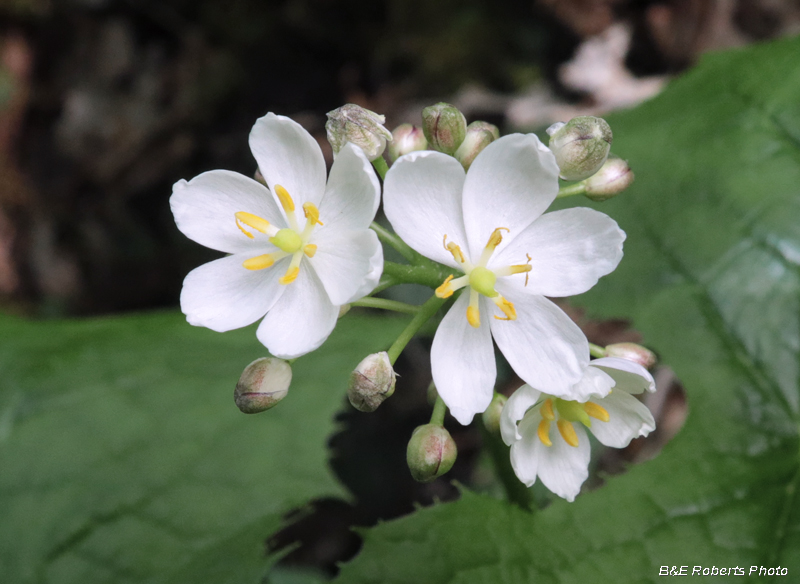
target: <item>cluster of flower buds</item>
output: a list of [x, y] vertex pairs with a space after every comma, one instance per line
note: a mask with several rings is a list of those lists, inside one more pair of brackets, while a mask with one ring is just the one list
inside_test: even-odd
[[382, 155], [388, 142], [392, 141], [392, 134], [384, 127], [385, 117], [354, 104], [347, 104], [327, 114], [328, 120], [326, 124], [327, 137], [335, 153], [339, 152], [346, 143], [350, 142], [360, 147], [371, 162]]
[[264, 357], [254, 361], [245, 368], [234, 390], [234, 399], [237, 406], [243, 413], [250, 414], [258, 413], [270, 409], [276, 405], [287, 395], [292, 377], [291, 367], [287, 361], [271, 357]]
[[390, 160], [393, 162], [402, 156], [411, 152], [425, 150], [428, 148], [428, 142], [422, 129], [409, 123], [404, 123], [393, 130], [392, 134], [393, 138], [388, 150]]

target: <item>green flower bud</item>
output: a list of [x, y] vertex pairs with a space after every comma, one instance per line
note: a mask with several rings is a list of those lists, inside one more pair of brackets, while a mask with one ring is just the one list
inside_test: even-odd
[[499, 136], [499, 130], [494, 126], [485, 122], [478, 121], [470, 124], [467, 128], [466, 137], [454, 154], [455, 158], [461, 163], [465, 170], [468, 170], [474, 160], [481, 151]]
[[634, 175], [627, 162], [617, 157], [609, 157], [608, 159], [598, 172], [584, 181], [585, 185], [585, 195], [593, 201], [601, 202], [614, 197], [629, 187], [632, 183], [634, 179]]
[[546, 130], [550, 137], [549, 146], [555, 156], [560, 169], [562, 179], [574, 181], [586, 179], [598, 171], [607, 159], [612, 141], [612, 133], [609, 125], [603, 119], [590, 116], [575, 117], [566, 124], [558, 122]]
[[353, 104], [347, 104], [328, 113], [326, 127], [327, 137], [333, 149], [334, 153], [338, 153], [346, 143], [350, 142], [360, 147], [370, 161], [375, 160], [383, 154], [387, 141], [392, 141], [392, 134], [384, 127], [385, 117]]
[[499, 393], [496, 392], [488, 408], [482, 413], [482, 420], [487, 430], [492, 434], [499, 435], [500, 431], [500, 419], [502, 411], [508, 399], [507, 397]]
[[413, 478], [420, 482], [430, 482], [449, 471], [456, 460], [457, 450], [456, 445], [449, 433], [444, 427], [431, 424], [426, 424], [415, 429], [408, 444], [407, 453], [407, 462]]
[[381, 403], [394, 393], [396, 380], [396, 375], [389, 360], [388, 353], [384, 351], [370, 355], [361, 361], [351, 375], [347, 394], [350, 402], [357, 410], [365, 412], [371, 412], [377, 409]]
[[405, 123], [394, 129], [392, 133], [393, 138], [391, 143], [388, 148], [389, 159], [393, 162], [403, 155], [411, 152], [425, 150], [428, 148], [428, 142], [422, 129], [411, 124]]
[[465, 116], [454, 106], [441, 101], [440, 103], [424, 108], [422, 113], [424, 135], [428, 142], [430, 148], [452, 156], [464, 140], [467, 126]]
[[258, 413], [272, 408], [286, 396], [292, 379], [292, 372], [291, 367], [287, 361], [272, 357], [266, 357], [255, 360], [246, 367], [236, 385], [234, 393], [234, 399], [237, 406], [243, 413], [250, 414]]
[[631, 342], [623, 342], [609, 345], [605, 347], [606, 357], [617, 357], [635, 362], [648, 369], [654, 366], [657, 361], [657, 357], [653, 352], [642, 346]]

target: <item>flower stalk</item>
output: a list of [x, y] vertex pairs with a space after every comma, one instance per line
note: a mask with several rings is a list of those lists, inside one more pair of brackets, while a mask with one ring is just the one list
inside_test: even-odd
[[390, 364], [394, 365], [400, 354], [408, 343], [427, 321], [434, 316], [441, 306], [445, 303], [445, 300], [432, 295], [420, 308], [418, 312], [389, 349], [388, 353]]

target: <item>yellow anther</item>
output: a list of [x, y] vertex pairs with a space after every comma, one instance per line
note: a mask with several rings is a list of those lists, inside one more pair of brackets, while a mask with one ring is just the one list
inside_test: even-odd
[[486, 247], [494, 249], [502, 242], [502, 237], [501, 230], [510, 231], [508, 228], [500, 227], [494, 230], [489, 239]]
[[295, 281], [299, 273], [299, 267], [290, 267], [287, 271], [284, 276], [279, 279], [279, 283], [283, 285], [287, 285]]
[[244, 212], [235, 212], [235, 219], [237, 227], [249, 238], [253, 239], [254, 235], [249, 232], [242, 227], [242, 224], [246, 225], [262, 233], [266, 234], [270, 232], [270, 223], [262, 218], [250, 213]]
[[515, 265], [509, 266], [509, 271], [511, 275], [520, 273], [524, 273], [532, 271], [532, 266], [527, 264], [523, 265]]
[[494, 318], [500, 320], [516, 320], [517, 317], [515, 309], [514, 304], [502, 297], [499, 295], [492, 299], [498, 307], [505, 315], [505, 317], [494, 315]]
[[293, 201], [290, 195], [286, 189], [280, 185], [274, 185], [274, 192], [278, 197], [283, 208], [287, 212], [294, 212], [295, 206]]
[[263, 255], [257, 256], [246, 260], [242, 263], [243, 267], [249, 270], [259, 270], [271, 267], [274, 263], [274, 257], [270, 254], [265, 254]]
[[577, 447], [579, 443], [577, 434], [571, 421], [560, 419], [557, 422], [557, 426], [560, 433], [565, 442], [570, 446]]
[[[527, 286], [529, 277], [529, 275], [527, 272], [525, 278], [525, 284], [523, 285]], [[532, 259], [530, 255], [526, 253], [528, 264], [532, 261]], [[530, 269], [526, 271], [528, 272], [531, 270]], [[531, 269], [533, 268], [529, 266]]]
[[466, 312], [468, 323], [474, 328], [480, 328], [480, 316], [478, 307], [469, 305]]
[[550, 421], [546, 419], [542, 419], [538, 425], [537, 434], [540, 440], [544, 445], [548, 447], [552, 446], [552, 443], [549, 437]]
[[551, 399], [547, 399], [544, 403], [540, 409], [540, 413], [544, 419], [552, 421], [555, 420], [555, 414], [553, 408], [553, 403]]
[[314, 256], [317, 250], [317, 245], [313, 244], [308, 244], [304, 246], [303, 250], [306, 256], [310, 257]]
[[583, 404], [583, 408], [588, 415], [603, 422], [607, 422], [610, 420], [610, 416], [607, 410], [597, 404], [590, 402], [586, 402], [588, 403]]
[[462, 251], [458, 245], [452, 242], [447, 245], [447, 249], [454, 257], [455, 261], [461, 264], [465, 263], [465, 258]]
[[303, 208], [305, 216], [311, 223], [312, 225], [317, 224], [324, 225], [319, 219], [319, 209], [313, 204], [308, 202], [303, 204]]
[[440, 298], [447, 298], [451, 296], [454, 292], [454, 290], [450, 283], [454, 276], [450, 274], [446, 279], [435, 291], [435, 295]]

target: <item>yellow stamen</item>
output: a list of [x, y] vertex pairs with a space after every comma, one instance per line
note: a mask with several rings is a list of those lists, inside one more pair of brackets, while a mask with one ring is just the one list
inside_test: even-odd
[[544, 445], [548, 447], [552, 446], [552, 443], [549, 437], [550, 421], [546, 419], [542, 419], [538, 425], [537, 434], [540, 440]]
[[319, 209], [313, 204], [308, 202], [303, 204], [303, 208], [305, 216], [311, 223], [312, 225], [317, 224], [324, 225], [319, 219]]
[[509, 275], [512, 275], [520, 273], [530, 272], [532, 269], [531, 265], [526, 264], [524, 265], [513, 265], [508, 268]]
[[291, 197], [286, 189], [280, 185], [274, 185], [274, 192], [278, 197], [283, 208], [287, 213], [295, 211], [295, 206], [293, 201]]
[[500, 227], [494, 230], [490, 237], [486, 246], [488, 248], [495, 249], [502, 241], [502, 237], [501, 230], [510, 231], [508, 228]]
[[470, 294], [469, 305], [466, 312], [468, 323], [474, 328], [480, 328], [479, 297], [479, 293], [473, 289], [470, 289]]
[[443, 247], [452, 254], [456, 262], [460, 264], [465, 264], [465, 259], [463, 253], [458, 245], [452, 242], [448, 243], [446, 242], [447, 234], [445, 234], [443, 240]]
[[454, 276], [450, 274], [446, 279], [435, 291], [435, 295], [440, 298], [447, 298], [451, 296], [454, 292], [454, 290], [450, 284], [450, 283]]
[[265, 254], [263, 255], [257, 256], [246, 260], [242, 263], [243, 267], [249, 270], [259, 270], [271, 267], [274, 263], [274, 257], [270, 254]]
[[610, 416], [607, 410], [597, 404], [590, 402], [586, 402], [588, 403], [583, 404], [583, 408], [588, 415], [603, 422], [607, 422], [610, 420]]
[[[529, 266], [529, 270], [526, 271], [525, 282], [524, 286], [526, 287], [528, 283], [529, 275], [527, 272], [529, 272], [531, 268], [533, 267]], [[531, 256], [527, 253], [526, 254], [528, 265], [532, 260]]]
[[310, 257], [314, 257], [315, 254], [317, 250], [317, 245], [313, 244], [308, 244], [304, 246], [303, 250], [306, 256]]
[[540, 409], [540, 413], [544, 419], [552, 421], [555, 420], [555, 414], [553, 408], [553, 403], [551, 399], [547, 399], [544, 403]]
[[262, 233], [266, 234], [273, 230], [270, 229], [270, 223], [264, 219], [253, 214], [245, 212], [236, 212], [235, 217], [236, 225], [245, 235], [251, 239], [255, 236], [242, 227], [242, 224], [246, 225]]
[[290, 267], [287, 271], [284, 276], [279, 279], [279, 283], [283, 285], [287, 285], [295, 281], [299, 274], [299, 267]]
[[511, 320], [516, 320], [517, 317], [515, 309], [514, 304], [499, 295], [492, 299], [498, 307], [505, 315], [505, 317], [494, 315], [494, 319], [510, 321]]
[[573, 425], [570, 421], [563, 419], [559, 419], [557, 422], [558, 429], [562, 437], [568, 445], [575, 447], [579, 445], [578, 437]]

